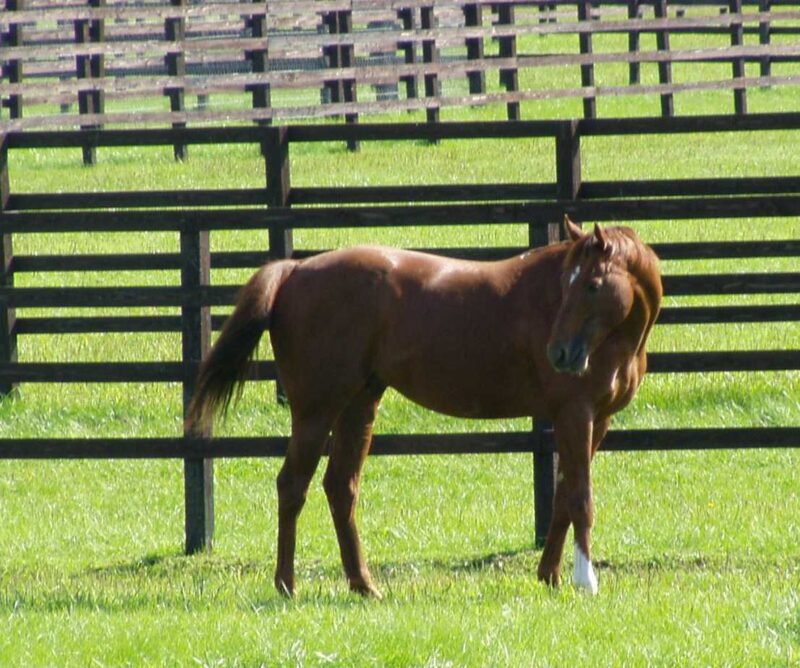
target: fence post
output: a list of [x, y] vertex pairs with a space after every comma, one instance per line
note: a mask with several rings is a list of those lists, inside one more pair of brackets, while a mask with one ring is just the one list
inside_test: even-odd
[[[414, 41], [402, 41], [397, 44], [398, 50], [403, 53], [403, 59], [405, 64], [415, 64], [417, 61], [417, 49]], [[402, 8], [397, 10], [397, 15], [404, 31], [413, 30], [416, 26], [415, 16], [413, 8]], [[418, 90], [417, 77], [413, 75], [399, 77], [399, 81], [405, 84], [407, 99], [416, 99], [418, 96]]]
[[[23, 59], [17, 58], [5, 61], [5, 73], [10, 84], [21, 84], [23, 80]], [[6, 43], [10, 47], [22, 46], [24, 42], [23, 36], [24, 32], [23, 23], [15, 22], [13, 18], [8, 18], [9, 30]], [[6, 102], [11, 119], [22, 118], [23, 112], [23, 94], [12, 94]], [[11, 12], [25, 9], [25, 0], [6, 0], [5, 5], [6, 11]]]
[[[290, 168], [288, 127], [282, 126], [265, 128], [265, 139], [262, 147], [262, 151], [265, 158], [266, 176], [266, 197], [268, 207], [290, 207]], [[269, 225], [269, 261], [291, 257], [293, 252], [293, 237], [292, 230], [283, 226]], [[277, 401], [281, 404], [287, 404], [287, 398], [279, 380], [276, 380]]]
[[[323, 103], [340, 103], [343, 97], [343, 88], [339, 79], [323, 81], [323, 90], [322, 97]], [[322, 53], [325, 60], [325, 65], [330, 68], [338, 68], [340, 54], [338, 44], [331, 46], [322, 46]], [[338, 34], [338, 23], [336, 11], [332, 11], [322, 15], [321, 19], [323, 28], [327, 28], [329, 34]]]
[[[482, 6], [470, 3], [463, 6], [464, 19], [466, 28], [475, 27], [481, 27], [483, 22]], [[474, 71], [467, 71], [468, 87], [470, 94], [482, 94], [486, 92], [486, 85], [485, 72], [483, 69]], [[483, 60], [484, 56], [484, 45], [482, 37], [465, 39], [465, 43], [468, 60]]]
[[[266, 128], [263, 149], [265, 159], [266, 177], [266, 194], [268, 207], [287, 207], [291, 205], [289, 200], [290, 192], [289, 128], [284, 126]], [[281, 227], [271, 226], [269, 230], [270, 252], [270, 259], [277, 259], [291, 257], [292, 251], [292, 230]]]
[[[185, 548], [187, 555], [212, 549], [214, 529], [213, 464], [212, 459], [184, 459], [185, 508]], [[183, 403], [184, 419], [195, 389], [198, 366], [209, 350], [211, 330], [210, 308], [192, 300], [181, 307], [183, 377]], [[181, 289], [185, 299], [188, 294], [198, 295], [199, 289], [210, 284], [210, 261], [209, 232], [192, 230], [180, 232], [181, 274]], [[210, 431], [201, 435], [210, 438]]]
[[[578, 19], [583, 28], [591, 27], [592, 0], [579, 0], [578, 5]], [[581, 72], [581, 86], [585, 89], [594, 87], [594, 65], [590, 62], [580, 66]], [[591, 55], [593, 50], [592, 47], [592, 32], [583, 30], [579, 34], [579, 47], [581, 55]], [[583, 110], [585, 118], [596, 118], [597, 114], [595, 95], [583, 96]]]
[[558, 200], [567, 202], [577, 200], [581, 183], [581, 162], [579, 124], [575, 119], [571, 121], [565, 121], [560, 124], [556, 140], [556, 184]]
[[[731, 25], [731, 46], [736, 47], [741, 47], [744, 43], [744, 31], [741, 17], [742, 11], [742, 0], [730, 0], [729, 8], [731, 13], [738, 16]], [[743, 115], [747, 113], [746, 90], [745, 86], [738, 88], [734, 88], [734, 106], [735, 114], [739, 115]], [[733, 58], [732, 65], [732, 75], [734, 79], [743, 79], [745, 76], [745, 61], [743, 57]]]
[[[553, 436], [552, 424], [544, 420], [534, 420], [533, 431], [534, 502], [535, 506], [535, 542], [538, 548], [543, 546], [549, 529], [552, 517], [558, 462]], [[562, 123], [556, 138], [556, 185], [558, 201], [566, 204], [577, 199], [580, 190], [581, 172], [579, 122], [574, 120]], [[562, 237], [561, 221], [540, 225], [533, 224], [529, 226], [530, 246], [539, 246], [560, 241]]]
[[[546, 420], [534, 419], [532, 426], [534, 505], [534, 522], [535, 544], [537, 548], [543, 547], [552, 519], [558, 461], [558, 456], [554, 449], [552, 436], [553, 430], [552, 423]], [[557, 242], [560, 238], [559, 223], [533, 224], [529, 225], [529, 246], [538, 247]]]
[[[340, 45], [340, 67], [352, 68], [355, 67], [355, 53], [354, 44]], [[343, 94], [343, 102], [357, 103], [357, 93], [356, 78], [351, 79], [347, 79], [342, 82]], [[352, 10], [337, 12], [337, 19], [340, 34], [347, 34], [352, 33], [353, 29], [352, 22]], [[354, 124], [358, 122], [358, 113], [345, 113], [345, 122], [349, 124]], [[358, 150], [360, 144], [355, 140], [348, 140], [347, 144], [349, 151], [354, 151]]]
[[[517, 43], [515, 35], [498, 37], [499, 59], [517, 59]], [[502, 68], [499, 72], [500, 85], [504, 87], [507, 92], [515, 92], [519, 90], [518, 68]], [[513, 26], [515, 21], [515, 8], [513, 4], [498, 4], [497, 9], [497, 26]], [[507, 102], [507, 120], [521, 120], [521, 107], [519, 101]]]
[[[355, 66], [354, 44], [343, 44], [338, 42], [334, 45], [323, 47], [323, 54], [327, 60], [327, 65], [331, 68], [351, 68]], [[330, 103], [355, 103], [357, 100], [356, 79], [337, 79], [324, 82], [324, 88], [329, 91]], [[323, 16], [323, 25], [327, 26], [330, 33], [336, 35], [352, 33], [352, 10], [338, 10], [329, 12]], [[358, 123], [358, 113], [345, 113], [345, 123]], [[358, 150], [358, 143], [354, 140], [348, 140], [347, 145], [349, 150], [353, 151]]]
[[[638, 53], [640, 46], [640, 33], [636, 30], [631, 30], [628, 34], [628, 49], [630, 54]], [[640, 63], [637, 61], [631, 61], [629, 65], [629, 85], [635, 85], [640, 83]], [[640, 0], [628, 0], [628, 7], [627, 16], [629, 20], [635, 20], [640, 18]]]
[[[16, 318], [15, 309], [8, 306], [4, 303], [0, 303], [0, 363], [12, 363], [17, 361], [17, 349]], [[1, 234], [0, 239], [1, 264], [0, 269], [0, 287], [13, 287], [13, 261], [12, 238], [11, 234]], [[10, 196], [10, 182], [9, 178], [7, 138], [5, 134], [0, 134], [0, 218], [7, 206]], [[6, 381], [0, 381], [0, 398], [7, 396], [16, 389], [17, 384]]]
[[[437, 98], [441, 97], [441, 83], [437, 73], [424, 74], [424, 85], [426, 98]], [[439, 51], [436, 46], [436, 39], [426, 39], [422, 41], [423, 63], [439, 63]], [[433, 5], [421, 7], [421, 29], [431, 31], [437, 27], [437, 21], [434, 13], [435, 9]], [[426, 108], [426, 113], [427, 121], [434, 123], [438, 122], [440, 118], [440, 107], [437, 105]]]
[[[256, 73], [265, 73], [269, 71], [269, 58], [267, 28], [267, 14], [260, 14], [249, 17], [248, 23], [252, 31], [252, 37], [263, 41], [263, 47], [258, 49], [246, 52], [246, 56], [250, 60], [252, 71]], [[267, 109], [271, 107], [271, 88], [269, 83], [256, 83], [248, 86], [247, 90], [252, 93], [252, 105], [254, 109]], [[258, 125], [267, 125], [271, 124], [271, 118], [256, 119]], [[254, 3], [262, 4], [266, 13], [267, 6], [265, 0], [254, 0]]]
[[[168, 76], [184, 78], [186, 74], [185, 57], [182, 44], [177, 44], [185, 39], [185, 21], [184, 17], [176, 18], [165, 18], [165, 40], [176, 43], [175, 48], [165, 55], [165, 65], [167, 69]], [[185, 111], [184, 85], [171, 85], [164, 88], [164, 92], [169, 98], [171, 112]], [[173, 150], [175, 159], [182, 161], [188, 159], [188, 148], [186, 144], [174, 143]], [[170, 5], [174, 7], [186, 7], [186, 0], [170, 0]], [[172, 124], [173, 129], [186, 127], [186, 122], [177, 122]]]
[[[769, 46], [771, 37], [771, 28], [770, 19], [759, 21], [759, 44], [763, 46]], [[771, 75], [771, 59], [769, 55], [764, 55], [760, 61], [760, 76], [767, 77]], [[771, 0], [759, 0], [759, 13], [767, 13], [771, 11]]]
[[[90, 63], [91, 77], [95, 79], [100, 79], [105, 77], [105, 55], [101, 53], [91, 56]], [[105, 39], [105, 23], [104, 19], [90, 21], [89, 32], [90, 41], [94, 43], [102, 43]], [[105, 107], [105, 90], [96, 90], [91, 92], [94, 113], [100, 114], [104, 113]], [[102, 7], [106, 6], [106, 0], [89, 0], [90, 7]], [[101, 128], [103, 124], [98, 124], [94, 127]]]
[[[104, 20], [91, 20], [79, 19], [74, 21], [75, 44], [98, 43], [104, 41]], [[94, 55], [76, 55], [76, 75], [79, 80], [105, 77], [105, 59], [103, 53]], [[104, 92], [100, 90], [78, 91], [78, 103], [79, 115], [102, 114], [104, 109]], [[87, 141], [82, 147], [83, 165], [96, 165], [96, 147]], [[82, 130], [91, 130], [100, 128], [102, 124], [90, 123], [80, 125]], [[88, 0], [89, 7], [100, 7], [105, 6], [105, 0]]]
[[[84, 19], [74, 20], [74, 32], [76, 44], [82, 44], [89, 41], [89, 21]], [[89, 56], [81, 55], [76, 55], [76, 76], [79, 80], [91, 77], [91, 61]], [[86, 91], [78, 91], [78, 107], [80, 116], [90, 113], [93, 107], [93, 100], [90, 93]], [[82, 147], [83, 161], [83, 165], [92, 165], [96, 163], [96, 151], [89, 143], [85, 143]], [[81, 129], [90, 129], [91, 125], [81, 125]]]
[[[658, 62], [659, 79], [659, 83], [671, 87], [672, 81], [671, 62], [668, 60]], [[672, 92], [661, 93], [661, 114], [665, 117], [669, 117], [674, 116], [674, 104]], [[670, 45], [669, 32], [666, 28], [656, 31], [656, 36], [657, 50], [666, 53], [670, 52]], [[668, 20], [668, 15], [667, 6], [668, 0], [655, 0], [654, 9], [655, 17], [659, 19]]]

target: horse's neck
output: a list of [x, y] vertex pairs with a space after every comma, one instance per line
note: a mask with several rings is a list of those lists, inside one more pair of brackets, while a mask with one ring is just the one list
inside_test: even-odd
[[651, 290], [646, 281], [637, 279], [634, 286], [634, 302], [630, 314], [619, 329], [619, 333], [624, 339], [632, 354], [639, 356], [643, 354], [647, 338], [657, 316], [660, 304], [654, 300]]
[[636, 283], [635, 289], [636, 301], [641, 312], [639, 317], [643, 321], [639, 323], [642, 330], [642, 334], [637, 351], [642, 348], [660, 310], [662, 290], [657, 256], [647, 247], [639, 245], [636, 250], [635, 262], [628, 267]]

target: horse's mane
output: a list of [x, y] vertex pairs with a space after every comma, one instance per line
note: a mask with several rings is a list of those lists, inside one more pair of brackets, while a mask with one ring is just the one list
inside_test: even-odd
[[660, 273], [658, 256], [649, 246], [642, 242], [637, 233], [631, 228], [624, 226], [618, 226], [606, 230], [612, 244], [614, 254], [618, 257], [614, 260], [625, 266], [629, 274], [633, 276], [642, 289], [644, 299], [647, 303], [648, 319], [640, 346], [644, 344], [648, 334], [658, 316], [663, 292]]
[[617, 261], [625, 266], [628, 272], [636, 278], [648, 294], [648, 298], [654, 306], [660, 303], [662, 292], [658, 257], [652, 249], [641, 241], [637, 233], [631, 228], [624, 226], [617, 226], [605, 230], [612, 244]]

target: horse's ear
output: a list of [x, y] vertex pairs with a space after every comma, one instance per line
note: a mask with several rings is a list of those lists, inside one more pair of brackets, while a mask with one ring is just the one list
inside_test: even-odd
[[597, 224], [594, 225], [594, 235], [593, 242], [598, 249], [603, 253], [609, 252], [611, 248], [611, 244], [605, 231]]
[[573, 242], [578, 240], [584, 236], [581, 228], [572, 221], [566, 213], [564, 216], [564, 226], [565, 232], [568, 238]]

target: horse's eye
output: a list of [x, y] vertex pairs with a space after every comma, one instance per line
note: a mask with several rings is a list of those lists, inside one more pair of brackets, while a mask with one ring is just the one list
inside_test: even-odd
[[600, 279], [592, 279], [587, 285], [587, 290], [592, 293], [598, 292], [600, 288], [602, 283]]

